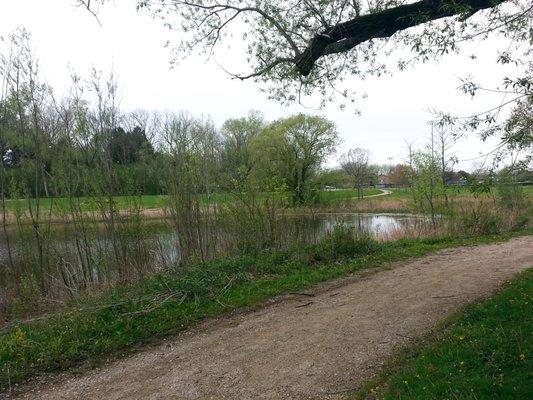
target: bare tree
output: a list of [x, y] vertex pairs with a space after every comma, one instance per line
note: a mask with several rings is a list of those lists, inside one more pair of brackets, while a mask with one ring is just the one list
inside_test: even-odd
[[253, 165], [251, 150], [251, 144], [264, 128], [266, 124], [263, 114], [258, 111], [250, 111], [247, 117], [227, 119], [221, 127], [222, 145], [222, 165], [229, 180], [245, 177], [249, 175], [252, 169]]
[[456, 139], [456, 135], [446, 126], [436, 125], [432, 124], [431, 138], [430, 147], [432, 155], [437, 159], [440, 165], [440, 173], [446, 207], [448, 204], [448, 197], [446, 191], [446, 173], [452, 165], [456, 163], [456, 158], [449, 153], [455, 143]]
[[346, 154], [341, 157], [341, 165], [344, 171], [350, 176], [357, 191], [358, 198], [363, 198], [363, 186], [367, 184], [370, 175], [369, 160], [369, 151], [361, 148], [354, 148], [349, 150]]
[[406, 140], [405, 143], [405, 148], [407, 152], [407, 160], [405, 160], [405, 161], [412, 170], [413, 166], [413, 160], [415, 151], [414, 148], [414, 143], [415, 142]]
[[178, 234], [181, 262], [187, 262], [191, 257], [196, 256], [205, 261], [213, 253], [217, 245], [214, 233], [214, 220], [217, 214], [217, 209], [213, 204], [213, 192], [216, 188], [220, 145], [220, 139], [212, 121], [207, 118], [197, 118], [184, 113], [179, 115], [167, 114], [163, 120], [162, 129], [163, 142], [162, 151], [170, 157], [171, 163], [166, 171], [167, 189], [169, 196], [170, 211]]

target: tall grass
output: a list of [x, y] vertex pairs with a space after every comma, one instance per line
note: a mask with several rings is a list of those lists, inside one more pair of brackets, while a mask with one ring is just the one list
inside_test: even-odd
[[533, 215], [533, 198], [524, 196], [520, 187], [512, 187], [508, 185], [503, 190], [499, 188], [491, 193], [469, 196], [461, 195], [454, 197], [450, 197], [450, 205], [445, 209], [446, 217], [444, 221], [449, 234], [464, 234], [468, 235], [483, 234], [492, 234], [510, 231], [517, 231], [531, 226], [531, 215]]

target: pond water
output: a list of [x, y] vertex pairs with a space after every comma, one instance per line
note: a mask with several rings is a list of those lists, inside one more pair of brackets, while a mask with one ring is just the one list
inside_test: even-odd
[[316, 240], [331, 232], [337, 227], [342, 226], [353, 228], [357, 232], [363, 232], [368, 233], [377, 239], [387, 239], [392, 235], [420, 228], [427, 223], [427, 217], [408, 214], [392, 214], [352, 213], [340, 213], [338, 214], [328, 213], [316, 214], [312, 217], [308, 216], [296, 216], [299, 218], [305, 218], [309, 220], [314, 220], [313, 230]]
[[[183, 255], [178, 235], [169, 220], [145, 221], [142, 230], [127, 227], [110, 235], [103, 225], [95, 225], [89, 229], [73, 229], [72, 225], [57, 224], [40, 247], [29, 229], [24, 235], [14, 230], [6, 236], [0, 232], [0, 282], [4, 282], [4, 292], [12, 291], [15, 286], [32, 289], [32, 285], [52, 297], [60, 297], [61, 293], [76, 292], [87, 287], [104, 284], [112, 284], [118, 281], [131, 281], [153, 273], [178, 268]], [[276, 241], [282, 247], [297, 244], [315, 243], [339, 226], [353, 228], [355, 232], [365, 232], [380, 240], [399, 237], [406, 232], [421, 229], [426, 222], [426, 218], [420, 216], [396, 214], [329, 214], [284, 215], [280, 218], [276, 230], [278, 234]], [[204, 259], [239, 249], [242, 243], [232, 239], [223, 226], [214, 226], [204, 240], [190, 246], [197, 257], [200, 252]], [[17, 282], [16, 286], [9, 282]]]
[[[354, 229], [355, 232], [367, 233], [379, 240], [387, 239], [394, 234], [398, 234], [420, 228], [427, 223], [427, 217], [409, 214], [398, 214], [346, 213], [315, 213], [311, 215], [296, 214], [286, 216], [283, 222], [287, 225], [286, 230], [292, 232], [296, 230], [302, 235], [305, 241], [314, 242], [341, 226]], [[155, 223], [147, 235], [153, 245], [158, 243], [163, 246], [163, 250], [171, 260], [179, 259], [179, 251], [174, 244], [178, 242], [177, 233], [167, 224]], [[66, 225], [55, 226], [53, 247], [69, 252], [68, 249], [76, 245], [70, 226]], [[8, 247], [5, 235], [0, 232], [0, 265], [8, 263]], [[12, 256], [16, 258], [21, 256], [22, 248], [16, 244], [20, 238], [10, 237]], [[98, 242], [95, 246], [108, 247], [106, 233], [101, 229]]]

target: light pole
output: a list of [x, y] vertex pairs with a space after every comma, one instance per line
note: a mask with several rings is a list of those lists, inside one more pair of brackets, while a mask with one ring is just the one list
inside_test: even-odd
[[395, 158], [393, 157], [387, 157], [387, 159], [389, 163], [389, 174], [391, 173], [392, 169], [392, 160]]

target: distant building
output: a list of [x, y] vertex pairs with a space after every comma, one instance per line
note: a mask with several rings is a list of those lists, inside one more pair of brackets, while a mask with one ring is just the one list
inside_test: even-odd
[[393, 185], [391, 182], [390, 176], [382, 174], [381, 173], [378, 177], [377, 181], [376, 188], [385, 188], [392, 187]]
[[446, 180], [445, 185], [448, 186], [467, 186], [468, 184], [468, 180], [464, 177], [460, 177], [458, 178]]

